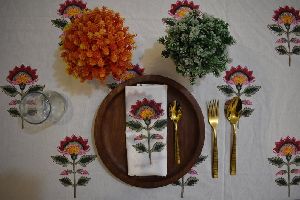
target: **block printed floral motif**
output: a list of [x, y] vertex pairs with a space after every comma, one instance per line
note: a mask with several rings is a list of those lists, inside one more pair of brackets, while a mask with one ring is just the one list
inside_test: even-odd
[[[145, 99], [139, 100], [135, 104], [131, 106], [131, 110], [129, 111], [129, 115], [136, 120], [133, 120], [126, 122], [126, 126], [138, 133], [134, 138], [134, 140], [137, 144], [132, 145], [138, 153], [148, 153], [149, 161], [151, 165], [152, 163], [151, 155], [155, 152], [161, 152], [164, 148], [166, 144], [158, 141], [164, 138], [159, 132], [164, 129], [167, 125], [167, 119], [158, 119], [163, 115], [164, 111], [161, 107], [161, 103], [157, 103], [155, 100], [151, 99], [143, 98]], [[157, 140], [151, 148], [150, 144], [151, 140]], [[154, 130], [157, 133], [150, 133]], [[153, 120], [157, 120], [153, 123], [152, 122]], [[141, 132], [145, 130], [146, 133]], [[145, 126], [141, 123], [144, 122]], [[144, 144], [144, 140], [146, 141]]]
[[[255, 81], [255, 77], [253, 75], [253, 71], [248, 70], [248, 69], [249, 68], [238, 65], [237, 67], [231, 67], [231, 69], [226, 71], [226, 75], [224, 77], [224, 81], [228, 84], [226, 85], [221, 85], [216, 87], [224, 94], [229, 97], [236, 96], [241, 97], [243, 96], [250, 97], [256, 93], [260, 90], [261, 86], [253, 85], [251, 84]], [[242, 103], [248, 107], [244, 107], [241, 111], [241, 116], [248, 117], [253, 113], [254, 109], [249, 107], [252, 105], [252, 101], [248, 99], [242, 99]], [[236, 86], [234, 87], [231, 86]]]
[[[33, 84], [38, 81], [37, 69], [33, 69], [29, 66], [26, 66], [22, 64], [21, 66], [15, 66], [13, 70], [9, 71], [9, 74], [6, 79], [10, 85], [0, 86], [0, 87], [4, 93], [13, 98], [8, 105], [11, 106], [7, 111], [9, 112], [12, 117], [20, 117], [22, 120], [22, 128], [24, 128], [24, 122], [23, 117], [17, 107], [18, 104], [20, 104], [22, 98], [27, 94], [31, 92], [36, 92], [41, 91], [43, 90], [45, 86], [43, 86], [37, 84]], [[28, 85], [30, 87], [26, 90], [25, 90]], [[33, 102], [26, 102], [29, 103], [35, 103]]]
[[115, 88], [120, 84], [128, 80], [136, 77], [141, 76], [144, 74], [144, 68], [140, 67], [137, 63], [136, 65], [134, 65], [133, 69], [129, 69], [123, 74], [122, 74], [120, 78], [114, 78], [114, 82], [113, 82], [109, 84], [106, 85], [111, 89], [113, 89]]
[[300, 11], [292, 7], [286, 6], [284, 7], [280, 7], [276, 10], [274, 11], [273, 20], [277, 23], [273, 24], [269, 24], [268, 27], [273, 33], [280, 37], [276, 42], [279, 46], [275, 47], [275, 49], [279, 55], [287, 55], [288, 57], [288, 61], [290, 67], [291, 65], [291, 56], [294, 55], [300, 55], [300, 39], [296, 36], [300, 36], [300, 24], [299, 26], [300, 18]]
[[[66, 187], [71, 186], [73, 187], [74, 194], [74, 198], [76, 198], [76, 190], [78, 186], [86, 186], [91, 178], [86, 176], [89, 175], [88, 171], [83, 168], [96, 159], [97, 155], [86, 155], [90, 148], [88, 144], [88, 140], [83, 138], [79, 136], [72, 135], [71, 137], [65, 137], [65, 139], [61, 141], [59, 147], [58, 145], [58, 150], [61, 155], [51, 156], [51, 157], [55, 163], [60, 165], [63, 167], [67, 168], [60, 173], [60, 175], [65, 177], [59, 179], [62, 185]], [[77, 174], [81, 176], [78, 180], [76, 176]], [[69, 175], [73, 177], [73, 181], [68, 177]], [[80, 166], [79, 168], [76, 166]], [[71, 158], [71, 160], [68, 159]]]
[[269, 158], [268, 159], [269, 163], [279, 168], [281, 169], [275, 175], [280, 177], [276, 178], [275, 181], [278, 186], [287, 186], [288, 188], [288, 197], [290, 197], [290, 186], [296, 185], [300, 185], [300, 177], [299, 175], [292, 177], [295, 174], [300, 174], [300, 168], [296, 168], [300, 166], [300, 140], [298, 140], [294, 137], [290, 137], [288, 136], [285, 138], [281, 138], [281, 140], [277, 142], [275, 142], [275, 146], [273, 150], [273, 152], [278, 155], [273, 157]]
[[63, 30], [64, 28], [69, 22], [74, 20], [76, 16], [80, 15], [81, 14], [87, 9], [86, 4], [86, 3], [80, 0], [66, 0], [64, 3], [60, 4], [59, 11], [58, 9], [58, 14], [63, 17], [58, 19], [52, 20], [51, 21], [54, 26]]
[[[180, 179], [173, 183], [172, 185], [175, 186], [180, 186], [181, 188], [181, 195], [180, 193], [181, 198], [184, 198], [184, 192], [185, 186], [193, 186], [200, 180], [196, 177], [198, 174], [198, 173], [193, 167], [187, 174]], [[200, 155], [195, 164], [194, 167], [198, 166], [198, 165], [206, 160], [207, 156], [204, 156]], [[189, 176], [187, 179], [186, 176]]]

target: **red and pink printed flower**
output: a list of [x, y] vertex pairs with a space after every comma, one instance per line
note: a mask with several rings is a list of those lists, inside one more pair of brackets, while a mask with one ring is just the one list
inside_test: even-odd
[[273, 149], [274, 153], [276, 153], [280, 156], [287, 156], [296, 155], [300, 150], [300, 140], [296, 140], [296, 138], [294, 137], [290, 138], [288, 135], [287, 137], [283, 139], [282, 137], [279, 142], [275, 142], [275, 148]]
[[134, 65], [134, 68], [126, 71], [120, 78], [121, 79], [115, 79], [118, 81], [123, 82], [138, 76], [142, 76], [144, 72], [144, 68], [142, 68], [137, 64], [138, 65]]
[[230, 67], [232, 68], [228, 71], [226, 71], [226, 75], [225, 75], [224, 79], [227, 84], [238, 85], [242, 86], [243, 85], [250, 84], [250, 83], [255, 81], [255, 77], [253, 75], [253, 71], [248, 70], [248, 68], [247, 67], [243, 67], [239, 65], [236, 67]]
[[184, 17], [190, 12], [193, 10], [195, 10], [199, 9], [199, 5], [194, 4], [193, 1], [190, 1], [190, 2], [187, 0], [180, 1], [178, 0], [176, 3], [171, 5], [171, 9], [169, 10], [169, 14], [175, 18], [178, 19], [180, 19]]
[[287, 26], [290, 26], [291, 24], [295, 24], [299, 22], [300, 20], [300, 11], [295, 9], [295, 8], [287, 6], [283, 7], [281, 7], [274, 11], [273, 20], [277, 22], [279, 24], [283, 24]]
[[80, 14], [86, 9], [86, 3], [85, 3], [80, 0], [68, 0], [61, 4], [60, 5], [60, 9], [59, 7], [58, 13], [64, 17], [69, 18], [71, 19]]
[[82, 155], [89, 151], [90, 147], [88, 144], [88, 140], [86, 139], [84, 139], [80, 136], [78, 137], [74, 135], [73, 135], [70, 137], [66, 136], [64, 140], [60, 142], [60, 146], [58, 146], [58, 151], [65, 155], [69, 155], [73, 156]]
[[15, 68], [13, 70], [9, 71], [9, 75], [7, 77], [7, 81], [13, 85], [19, 85], [21, 90], [24, 90], [25, 86], [28, 85], [32, 84], [37, 81], [38, 77], [36, 73], [37, 69], [33, 69], [29, 66], [26, 66], [22, 65], [18, 67], [16, 65]]
[[161, 103], [158, 103], [153, 100], [149, 100], [145, 98], [142, 101], [138, 100], [135, 105], [132, 105], [131, 108], [130, 113], [131, 117], [138, 119], [145, 120], [143, 121], [154, 119], [156, 119], [163, 115], [164, 110], [161, 107]]

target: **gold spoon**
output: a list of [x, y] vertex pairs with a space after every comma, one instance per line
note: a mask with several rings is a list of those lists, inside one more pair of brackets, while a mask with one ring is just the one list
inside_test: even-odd
[[177, 103], [175, 99], [170, 105], [169, 108], [169, 116], [172, 121], [173, 121], [175, 132], [175, 142], [174, 140], [175, 146], [175, 158], [176, 164], [178, 164], [179, 165], [181, 161], [180, 160], [180, 154], [178, 130], [178, 123], [182, 117], [182, 113], [181, 108], [178, 103]]
[[232, 141], [232, 145], [230, 161], [230, 174], [232, 175], [236, 175], [236, 150], [236, 136], [237, 124], [240, 118], [240, 112], [242, 109], [242, 102], [240, 98], [239, 97], [235, 97], [229, 101], [229, 103], [225, 109], [226, 116], [231, 125], [232, 129], [232, 137], [233, 135]]

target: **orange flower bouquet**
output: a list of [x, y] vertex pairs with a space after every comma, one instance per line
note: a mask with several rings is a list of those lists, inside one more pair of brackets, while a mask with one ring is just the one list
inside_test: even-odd
[[85, 10], [80, 14], [75, 16], [63, 29], [63, 33], [61, 36], [61, 55], [67, 65], [67, 72], [82, 81], [96, 79], [103, 81], [111, 74], [114, 78], [119, 79], [126, 71], [131, 69], [134, 67], [131, 62], [132, 56], [132, 51], [135, 47], [134, 39], [135, 35], [128, 32], [128, 27], [124, 27], [124, 19], [116, 12], [105, 7], [100, 8], [96, 8], [93, 10]]

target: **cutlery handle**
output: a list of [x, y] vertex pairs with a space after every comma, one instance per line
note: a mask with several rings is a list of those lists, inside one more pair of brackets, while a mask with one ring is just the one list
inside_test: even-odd
[[180, 153], [179, 142], [178, 129], [178, 125], [177, 123], [173, 124], [175, 125], [175, 160], [176, 164], [180, 165], [179, 164], [181, 163], [180, 158]]
[[213, 129], [213, 152], [212, 167], [212, 177], [214, 178], [218, 178], [218, 154], [217, 139], [216, 131], [217, 130]]
[[232, 124], [232, 137], [233, 135], [232, 142], [231, 156], [230, 165], [230, 175], [236, 175], [236, 160], [237, 155], [236, 150], [237, 152], [236, 147], [236, 124]]

